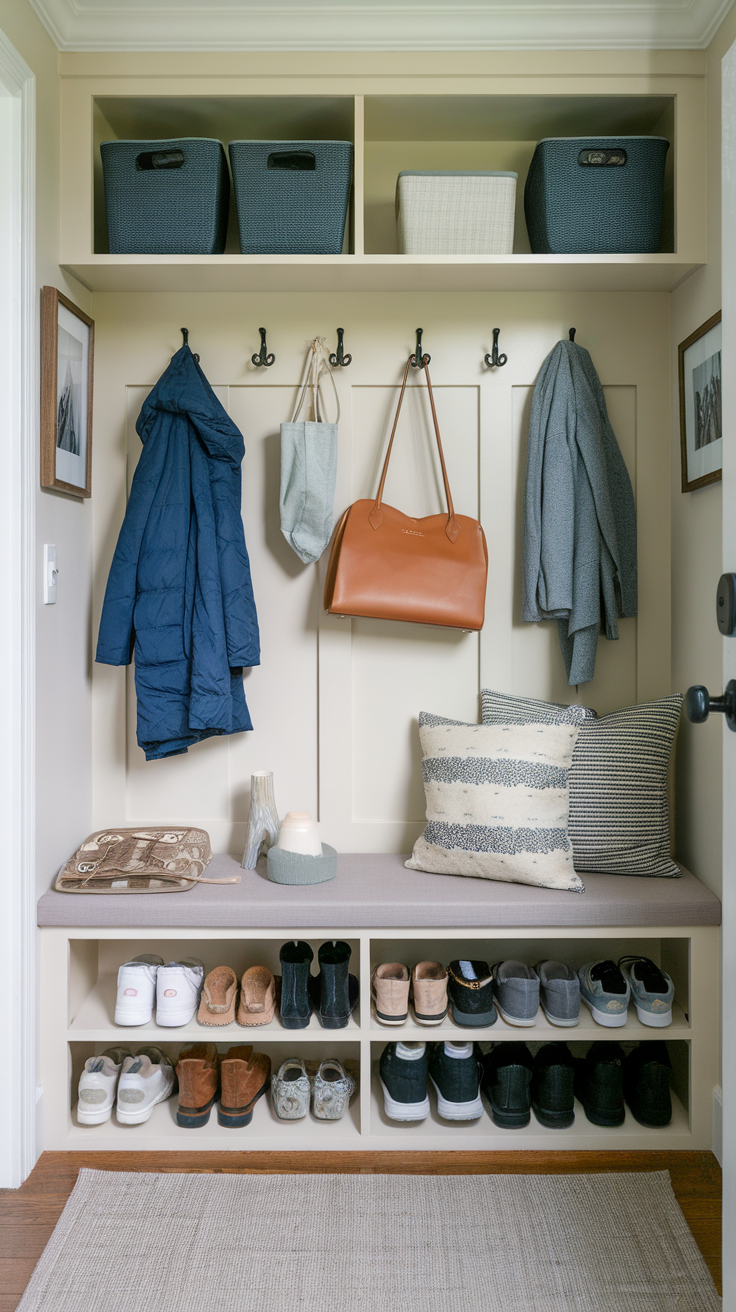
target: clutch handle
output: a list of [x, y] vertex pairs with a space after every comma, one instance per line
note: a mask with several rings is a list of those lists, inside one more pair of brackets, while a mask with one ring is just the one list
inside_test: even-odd
[[[454, 543], [460, 534], [461, 528], [455, 515], [434, 400], [428, 366], [425, 365], [424, 370], [426, 377], [432, 415], [439, 454], [448, 510], [448, 518], [445, 532], [450, 542]], [[369, 522], [374, 530], [379, 529], [383, 521], [383, 513], [381, 507], [389, 463], [407, 382], [411, 359], [409, 359], [406, 365], [396, 412], [374, 507], [369, 516]]]

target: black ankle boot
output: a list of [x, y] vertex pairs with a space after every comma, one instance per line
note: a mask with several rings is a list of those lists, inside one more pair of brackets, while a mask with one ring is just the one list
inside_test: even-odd
[[313, 1001], [322, 1027], [334, 1029], [346, 1027], [351, 1013], [358, 1000], [358, 979], [348, 971], [351, 952], [349, 945], [342, 941], [322, 943], [318, 955], [320, 974], [313, 981]]
[[300, 1029], [308, 1026], [312, 1011], [312, 1004], [310, 990], [310, 969], [313, 958], [313, 950], [305, 941], [284, 943], [280, 951], [280, 962], [282, 976], [280, 1010], [282, 1024], [289, 1029]]

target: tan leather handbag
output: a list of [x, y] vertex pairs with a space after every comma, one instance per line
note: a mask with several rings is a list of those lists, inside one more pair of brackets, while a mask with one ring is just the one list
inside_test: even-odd
[[394, 422], [376, 498], [356, 501], [344, 512], [335, 532], [325, 585], [324, 604], [328, 612], [341, 615], [380, 618], [477, 631], [483, 627], [488, 561], [486, 542], [481, 523], [469, 517], [455, 514], [446, 468], [428, 368], [424, 365], [447, 502], [447, 513], [414, 519], [382, 501], [391, 453], [407, 381], [411, 358], [406, 366]]

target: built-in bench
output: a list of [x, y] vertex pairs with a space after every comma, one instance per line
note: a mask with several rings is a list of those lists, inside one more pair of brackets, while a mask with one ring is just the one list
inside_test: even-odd
[[[286, 1149], [569, 1148], [708, 1148], [712, 1141], [712, 1093], [718, 1079], [718, 975], [720, 902], [685, 869], [680, 880], [588, 874], [583, 894], [409, 871], [400, 855], [339, 855], [337, 879], [322, 885], [299, 887], [272, 884], [261, 861], [256, 871], [244, 871], [231, 856], [216, 855], [206, 873], [212, 877], [241, 874], [239, 885], [203, 885], [171, 894], [45, 894], [37, 904], [41, 942], [42, 1056], [46, 1148], [153, 1149], [230, 1148]], [[375, 1064], [386, 1041], [470, 1037], [484, 1043], [520, 1038], [533, 1044], [562, 1038], [580, 1055], [594, 1038], [627, 1044], [645, 1039], [666, 1039], [673, 1065], [674, 1109], [671, 1126], [660, 1130], [644, 1129], [627, 1113], [625, 1125], [613, 1130], [592, 1126], [579, 1106], [572, 1129], [552, 1132], [533, 1121], [522, 1131], [499, 1130], [486, 1113], [478, 1122], [449, 1124], [432, 1111], [426, 1122], [406, 1125], [386, 1120], [375, 1076]], [[132, 1128], [110, 1121], [98, 1127], [79, 1127], [74, 1110], [78, 1077], [86, 1057], [111, 1045], [159, 1044], [175, 1057], [184, 1042], [216, 1040], [224, 1048], [247, 1040], [270, 1055], [274, 1068], [287, 1056], [338, 1057], [357, 1063], [362, 1087], [341, 1122], [278, 1122], [267, 1099], [260, 1100], [250, 1127], [236, 1133], [218, 1126], [214, 1117], [203, 1130], [187, 1131], [175, 1126], [174, 1101], [158, 1106], [148, 1123]], [[585, 1010], [575, 1030], [555, 1030], [540, 1011], [535, 1027], [519, 1031], [500, 1020], [486, 1030], [466, 1031], [448, 1020], [431, 1031], [410, 1020], [390, 1029], [379, 1024], [371, 1007], [370, 976], [380, 961], [402, 961], [409, 967], [421, 960], [522, 958], [531, 964], [552, 956], [579, 965], [596, 957], [616, 957], [632, 952], [648, 954], [672, 975], [677, 989], [671, 1027], [654, 1031], [641, 1025], [632, 1006], [626, 1027], [614, 1031], [597, 1026]], [[215, 1032], [193, 1022], [177, 1030], [158, 1028], [155, 1018], [143, 1027], [119, 1028], [113, 1020], [118, 965], [145, 951], [169, 960], [195, 955], [208, 968], [229, 963], [239, 974], [250, 965], [265, 964], [277, 975], [281, 943], [295, 937], [307, 939], [316, 951], [324, 939], [345, 938], [353, 949], [351, 968], [360, 979], [360, 1003], [346, 1030], [322, 1031], [315, 1016], [305, 1031], [284, 1030], [278, 1015], [270, 1025], [245, 1032], [236, 1025]]]

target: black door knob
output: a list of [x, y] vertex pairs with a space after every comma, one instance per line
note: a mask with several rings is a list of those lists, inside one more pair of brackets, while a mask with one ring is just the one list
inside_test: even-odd
[[692, 723], [702, 723], [707, 720], [711, 712], [720, 712], [725, 714], [728, 725], [731, 730], [736, 731], [736, 680], [730, 680], [723, 695], [719, 697], [712, 697], [704, 686], [692, 686], [686, 691], [685, 702], [686, 714]]

